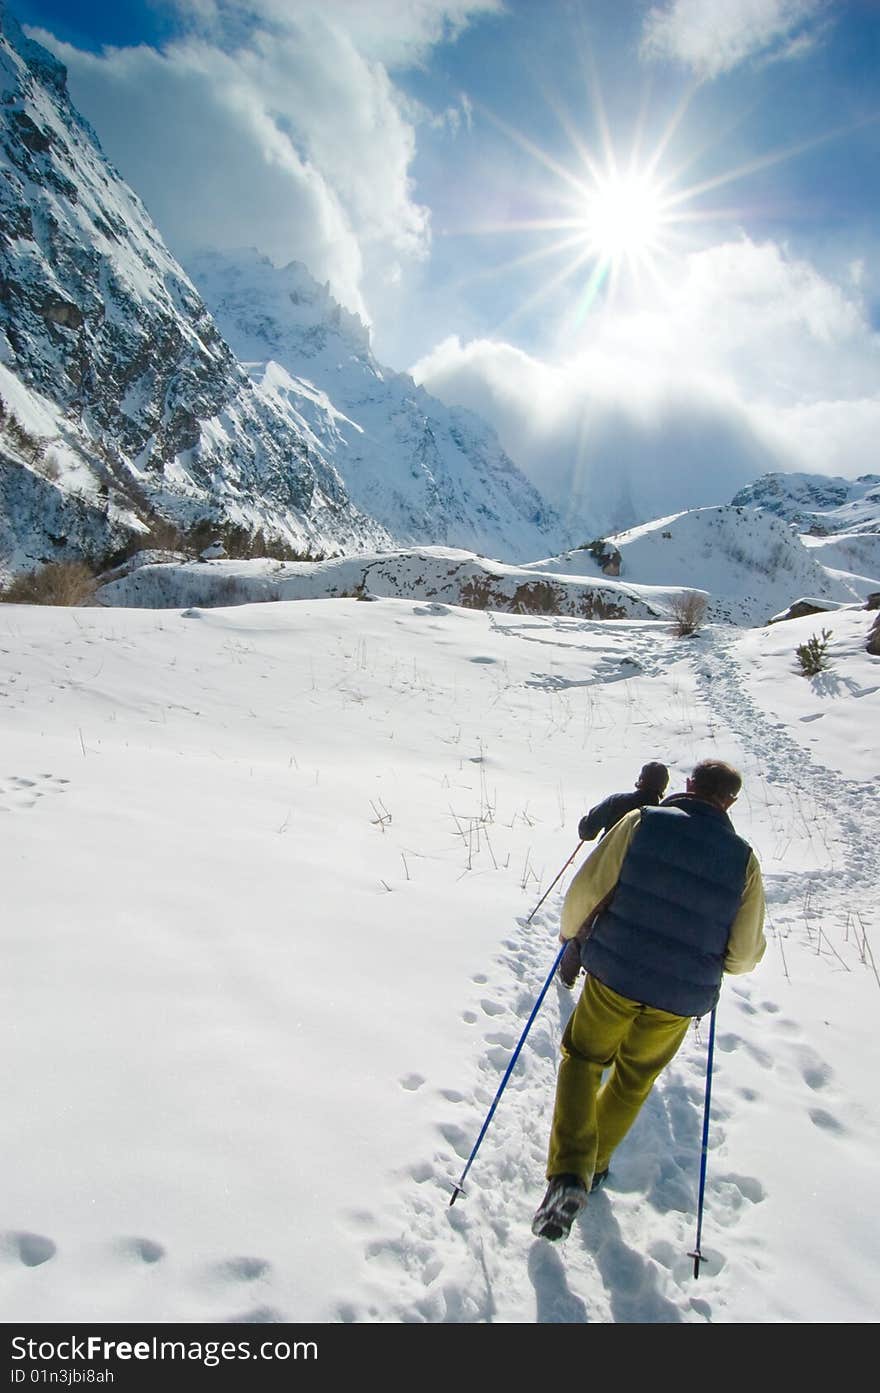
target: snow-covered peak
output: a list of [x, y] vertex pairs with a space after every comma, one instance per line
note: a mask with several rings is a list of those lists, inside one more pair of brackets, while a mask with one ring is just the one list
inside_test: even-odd
[[807, 473], [772, 473], [763, 476], [739, 491], [733, 499], [735, 505], [760, 506], [796, 525], [799, 530], [821, 534], [880, 532], [880, 475], [870, 474], [861, 476], [855, 480]]
[[14, 15], [9, 9], [4, 0], [0, 0], [0, 33], [5, 41], [6, 52], [0, 55], [0, 68], [7, 65], [10, 52], [17, 55], [22, 61], [42, 82], [55, 89], [58, 96], [67, 96], [67, 70], [63, 63], [54, 55], [37, 43], [27, 37]]
[[371, 359], [369, 330], [362, 320], [339, 304], [330, 293], [329, 284], [320, 285], [300, 262], [293, 261], [282, 267], [275, 267], [270, 259], [251, 247], [228, 253], [205, 251], [191, 258], [189, 269], [215, 314], [235, 329], [233, 346], [239, 358], [245, 361], [273, 359], [289, 365], [292, 360], [311, 359], [323, 353], [342, 360], [355, 355]]
[[378, 520], [395, 539], [406, 544], [435, 543], [459, 547], [519, 562], [565, 540], [562, 523], [503, 450], [490, 425], [470, 411], [445, 406], [406, 375], [378, 364], [370, 347], [368, 330], [297, 262], [278, 269], [253, 249], [241, 253], [209, 252], [190, 259], [189, 270], [223, 334], [261, 389], [283, 404], [337, 468], [357, 506]]

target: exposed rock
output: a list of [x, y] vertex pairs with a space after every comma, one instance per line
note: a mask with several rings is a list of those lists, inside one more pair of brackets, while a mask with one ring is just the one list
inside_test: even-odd
[[68, 328], [77, 329], [82, 326], [84, 318], [80, 309], [73, 303], [55, 295], [49, 295], [44, 299], [41, 311], [42, 317], [54, 323]]
[[839, 608], [839, 604], [818, 599], [800, 598], [792, 603], [787, 609], [771, 617], [767, 622], [771, 624], [799, 618]]
[[22, 143], [32, 152], [45, 152], [50, 148], [51, 140], [47, 133], [39, 128], [33, 120], [23, 111], [13, 111], [12, 116], [12, 122]]

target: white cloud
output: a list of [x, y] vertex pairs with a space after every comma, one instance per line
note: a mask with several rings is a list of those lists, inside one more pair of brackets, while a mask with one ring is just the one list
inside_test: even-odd
[[503, 342], [446, 340], [413, 368], [414, 377], [445, 401], [476, 409], [494, 424], [505, 447], [554, 502], [584, 527], [603, 532], [681, 508], [728, 501], [741, 484], [768, 470], [800, 469], [854, 476], [876, 466], [876, 442], [880, 418], [880, 341], [870, 328], [850, 277], [842, 289], [773, 243], [756, 244], [744, 239], [687, 257], [665, 300], [637, 313], [608, 308], [593, 321], [582, 347], [565, 359], [549, 364]]
[[79, 51], [41, 31], [34, 35], [67, 63], [73, 100], [95, 127], [107, 153], [144, 200], [172, 248], [183, 259], [196, 248], [254, 245], [278, 263], [299, 259], [349, 307], [367, 318], [363, 289], [367, 270], [377, 286], [400, 274], [400, 263], [425, 257], [430, 243], [430, 212], [415, 199], [409, 172], [415, 149], [414, 111], [394, 86], [387, 65], [418, 62], [435, 42], [455, 35], [474, 13], [497, 9], [497, 0], [332, 0], [259, 0], [244, 6], [233, 0], [191, 0], [177, 6], [190, 32], [161, 51], [145, 47], [106, 50], [100, 55]]
[[225, 44], [262, 26], [281, 34], [296, 29], [299, 24], [317, 16], [346, 35], [365, 59], [382, 63], [389, 68], [409, 67], [422, 62], [437, 43], [453, 41], [478, 16], [504, 13], [504, 0], [165, 0], [176, 11], [182, 23], [190, 24], [201, 34]]
[[642, 49], [644, 56], [674, 59], [686, 65], [700, 78], [714, 78], [751, 58], [775, 61], [800, 57], [813, 46], [828, 7], [825, 0], [667, 0], [666, 4], [653, 6], [646, 17], [643, 33]]
[[261, 101], [254, 100], [251, 81], [234, 62], [218, 51], [192, 42], [163, 55], [147, 47], [113, 51], [101, 58], [55, 43], [53, 48], [67, 65], [73, 99], [98, 130], [106, 152], [144, 201], [173, 251], [184, 260], [190, 252], [206, 245], [223, 249], [255, 244], [275, 261], [304, 260], [320, 279], [330, 279], [340, 299], [360, 313], [361, 250], [342, 200], [330, 181], [298, 152]]

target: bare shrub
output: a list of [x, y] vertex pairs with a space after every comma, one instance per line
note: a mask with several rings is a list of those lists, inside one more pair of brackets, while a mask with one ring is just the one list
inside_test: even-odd
[[85, 563], [77, 561], [67, 562], [52, 562], [16, 577], [0, 593], [0, 601], [10, 603], [67, 606], [85, 605], [93, 598], [96, 586], [95, 576]]
[[705, 621], [707, 606], [706, 596], [694, 591], [687, 591], [675, 596], [670, 603], [670, 611], [674, 621], [674, 633], [681, 637], [692, 635], [700, 629]]

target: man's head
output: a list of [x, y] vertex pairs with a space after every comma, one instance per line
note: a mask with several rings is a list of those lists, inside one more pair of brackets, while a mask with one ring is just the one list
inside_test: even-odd
[[656, 793], [662, 796], [666, 790], [669, 780], [669, 771], [664, 764], [657, 762], [650, 762], [642, 767], [636, 785], [638, 789]]
[[720, 760], [706, 760], [697, 764], [687, 782], [687, 792], [726, 811], [736, 799], [742, 787], [742, 776], [734, 767]]

